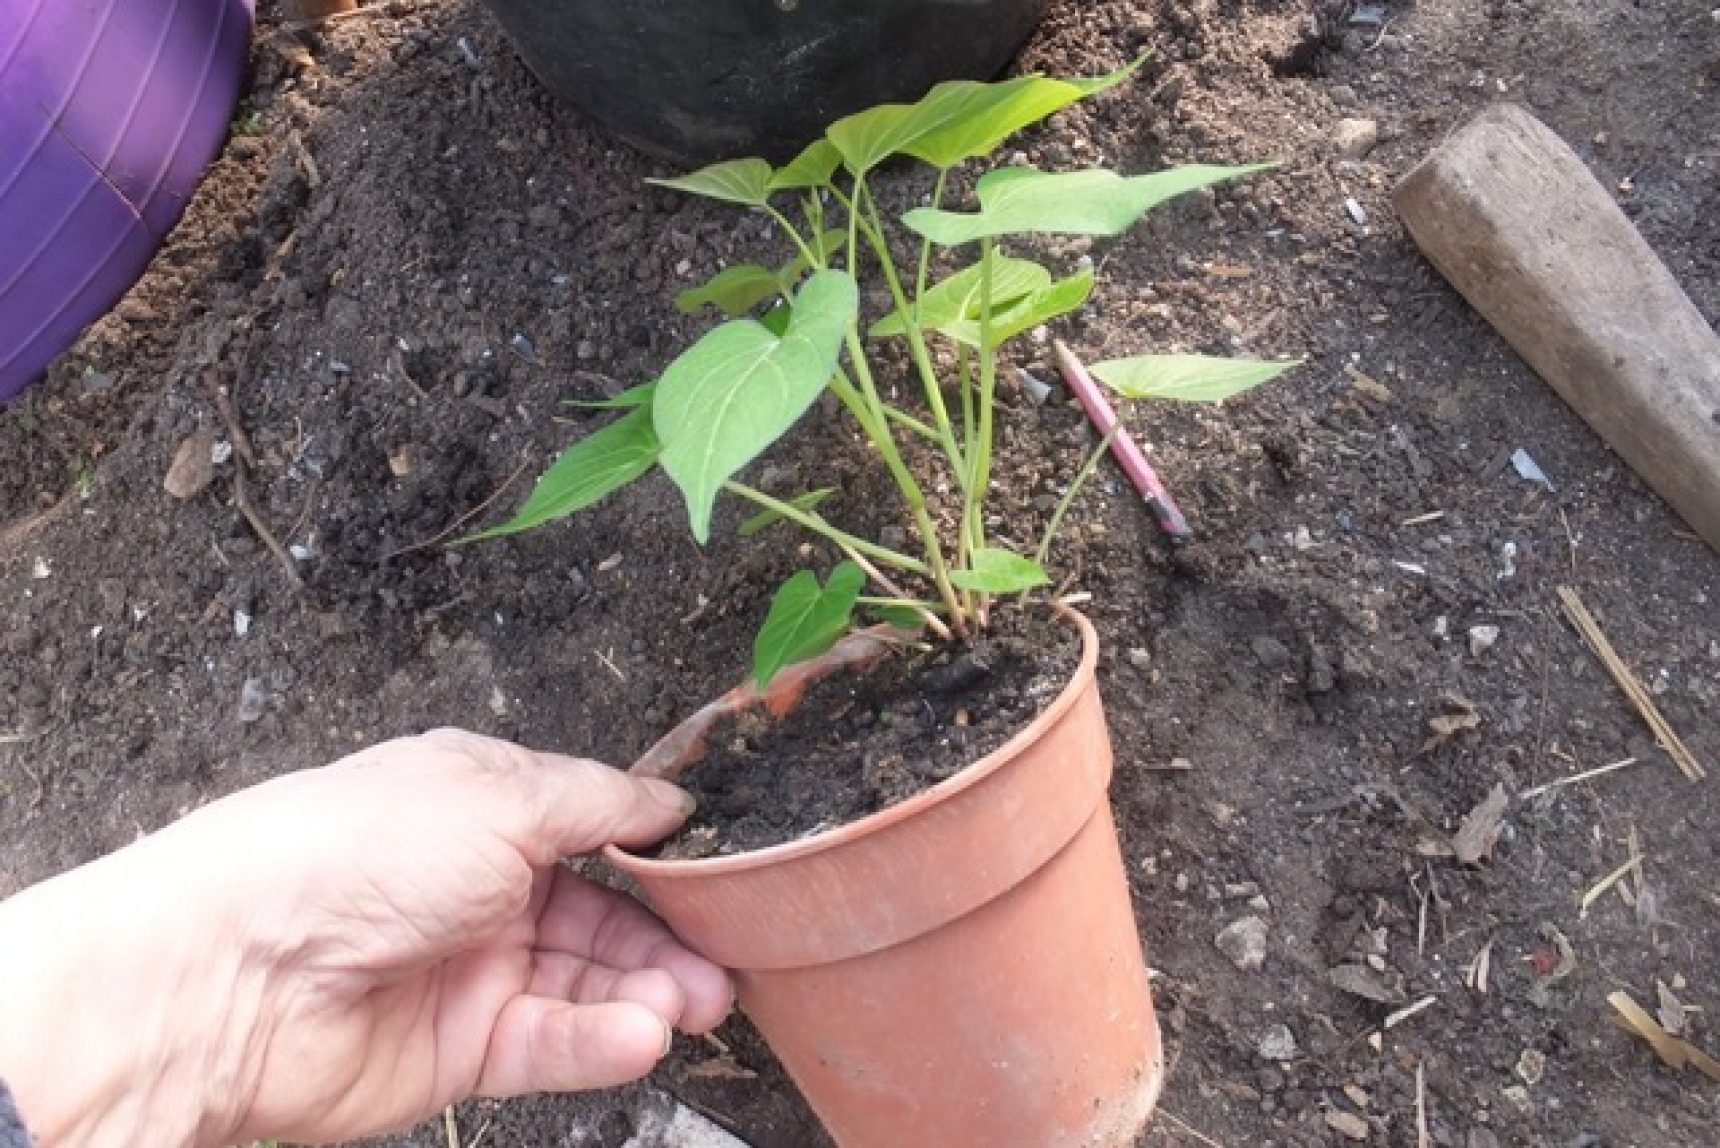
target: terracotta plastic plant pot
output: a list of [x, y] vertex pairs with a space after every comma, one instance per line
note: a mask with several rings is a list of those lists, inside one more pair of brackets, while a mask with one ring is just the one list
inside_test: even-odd
[[735, 971], [742, 1005], [842, 1148], [1118, 1148], [1131, 1144], [1151, 1113], [1163, 1080], [1159, 1035], [1107, 792], [1113, 759], [1094, 675], [1098, 640], [1086, 619], [1070, 611], [1065, 619], [1082, 633], [1083, 657], [1069, 685], [1033, 722], [995, 752], [912, 799], [829, 832], [751, 853], [692, 861], [660, 861], [609, 850], [609, 860], [635, 877], [649, 901], [688, 945]]
[[486, 0], [528, 65], [551, 91], [638, 147], [691, 163], [755, 153], [784, 160], [841, 116], [883, 102], [916, 99], [937, 81], [987, 78], [996, 74], [1022, 44], [1042, 16], [1045, 0], [627, 0]]

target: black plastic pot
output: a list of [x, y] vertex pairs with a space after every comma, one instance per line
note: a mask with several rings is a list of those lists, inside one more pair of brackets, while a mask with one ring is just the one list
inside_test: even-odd
[[914, 100], [936, 82], [954, 78], [987, 79], [999, 72], [1040, 20], [1045, 0], [483, 0], [507, 30], [527, 64], [552, 91], [631, 143], [652, 152], [693, 163], [757, 153], [779, 160], [790, 156], [836, 118], [880, 102]]

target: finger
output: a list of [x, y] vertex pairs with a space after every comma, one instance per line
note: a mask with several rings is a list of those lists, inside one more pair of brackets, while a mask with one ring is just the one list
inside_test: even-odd
[[536, 947], [540, 950], [560, 950], [622, 972], [658, 968], [673, 977], [681, 989], [685, 1001], [678, 1025], [688, 1032], [705, 1032], [722, 1022], [733, 1005], [733, 984], [726, 970], [687, 949], [662, 922], [631, 896], [594, 884], [565, 869], [558, 869], [538, 924]]
[[502, 1097], [541, 1092], [566, 1092], [609, 1087], [635, 1080], [649, 1073], [667, 1051], [672, 1037], [671, 1029], [650, 1009], [630, 1000], [585, 1006], [525, 995], [510, 1000], [499, 1015], [492, 1032], [477, 1090], [485, 1096]]
[[659, 969], [621, 970], [566, 953], [540, 952], [535, 954], [533, 971], [527, 992], [534, 996], [562, 1000], [578, 1004], [592, 1004], [625, 1001], [645, 1005], [672, 1027], [680, 1022], [685, 1006], [685, 993], [677, 980], [669, 972]]
[[456, 730], [440, 730], [423, 736], [434, 748], [463, 755], [482, 769], [486, 799], [501, 803], [501, 827], [534, 865], [544, 865], [563, 857], [586, 853], [606, 844], [637, 846], [653, 843], [675, 831], [695, 808], [693, 799], [677, 786], [657, 780], [636, 778], [598, 762], [551, 753], [540, 753], [500, 740]]

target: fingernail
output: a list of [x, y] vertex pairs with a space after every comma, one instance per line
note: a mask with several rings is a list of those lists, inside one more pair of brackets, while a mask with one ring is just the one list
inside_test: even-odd
[[663, 1046], [659, 1059], [668, 1055], [672, 1048], [674, 1040], [674, 1030], [669, 1025], [665, 1024], [663, 1026], [664, 1035]]
[[655, 800], [677, 811], [683, 818], [691, 816], [697, 810], [697, 801], [690, 793], [672, 783], [656, 779], [647, 779], [642, 783]]

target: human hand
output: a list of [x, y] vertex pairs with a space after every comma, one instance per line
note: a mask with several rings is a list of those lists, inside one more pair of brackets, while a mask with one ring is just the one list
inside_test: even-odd
[[676, 787], [455, 730], [382, 744], [329, 767], [286, 776], [215, 803], [131, 847], [0, 903], [0, 1072], [43, 1144], [218, 1144], [262, 1137], [314, 1142], [353, 1138], [413, 1123], [472, 1093], [497, 1096], [611, 1086], [646, 1074], [667, 1049], [671, 1026], [704, 1032], [727, 1014], [733, 990], [725, 972], [687, 950], [634, 899], [585, 881], [556, 862], [611, 842], [639, 846], [671, 833], [690, 805]]

